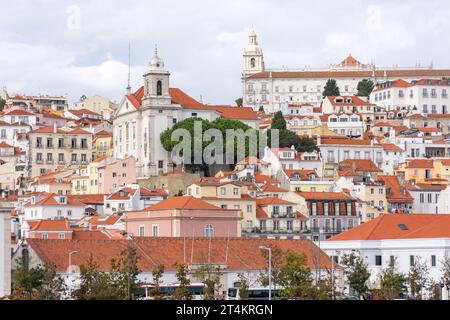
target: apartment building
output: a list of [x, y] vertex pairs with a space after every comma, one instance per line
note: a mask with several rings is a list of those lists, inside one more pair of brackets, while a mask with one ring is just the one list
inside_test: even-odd
[[81, 165], [87, 165], [92, 159], [92, 137], [91, 133], [83, 129], [79, 128], [63, 129], [56, 126], [48, 126], [34, 130], [29, 133], [31, 154], [30, 158], [31, 172], [31, 177], [38, 176], [51, 171], [69, 166], [74, 167]]

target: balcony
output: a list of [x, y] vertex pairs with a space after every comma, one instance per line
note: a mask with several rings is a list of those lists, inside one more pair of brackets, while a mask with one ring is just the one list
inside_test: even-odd
[[42, 159], [40, 160], [36, 160], [36, 164], [43, 164], [44, 162]]
[[448, 99], [446, 98], [448, 98], [448, 94], [442, 94], [442, 98]]
[[295, 214], [293, 212], [289, 212], [286, 211], [282, 212], [272, 212], [271, 215], [272, 218], [295, 218]]
[[65, 165], [65, 161], [63, 160], [61, 160], [57, 162], [59, 163], [57, 164], [61, 165]]
[[46, 160], [46, 164], [54, 164], [54, 161], [52, 160]]

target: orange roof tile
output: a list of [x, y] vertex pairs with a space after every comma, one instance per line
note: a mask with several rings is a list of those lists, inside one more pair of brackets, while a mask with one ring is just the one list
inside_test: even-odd
[[432, 168], [434, 167], [434, 163], [433, 160], [415, 159], [417, 160], [411, 160], [407, 162], [406, 168]]
[[208, 203], [200, 199], [190, 196], [185, 196], [181, 197], [175, 197], [166, 199], [159, 202], [143, 210], [146, 211], [169, 210], [173, 209], [196, 210], [225, 210], [223, 209]]
[[[309, 240], [274, 240], [270, 239], [216, 238], [209, 239], [205, 238], [152, 238], [136, 238], [132, 241], [126, 240], [51, 240], [29, 239], [28, 243], [32, 250], [36, 253], [43, 263], [54, 263], [57, 271], [65, 271], [68, 267], [67, 253], [73, 251], [79, 252], [72, 257], [72, 265], [82, 265], [92, 256], [94, 260], [99, 266], [100, 270], [110, 270], [110, 260], [131, 245], [136, 246], [139, 254], [138, 267], [145, 272], [149, 272], [160, 264], [164, 264], [167, 270], [175, 270], [175, 263], [206, 263], [208, 258], [211, 263], [222, 263], [227, 260], [227, 270], [260, 270], [265, 268], [268, 260], [261, 254], [260, 246], [278, 247], [284, 254], [287, 250], [305, 254], [307, 258], [307, 266], [313, 270], [316, 266], [317, 255], [320, 254], [320, 267], [326, 269], [331, 269], [331, 261], [329, 257]], [[187, 254], [185, 248], [194, 247], [193, 255]]]
[[349, 195], [345, 193], [335, 192], [295, 192], [306, 200], [356, 200], [353, 198]]
[[[327, 241], [369, 240], [400, 239], [429, 238], [450, 238], [450, 214], [383, 214], [377, 218], [331, 238]], [[401, 227], [399, 226], [403, 225], [407, 228]]]

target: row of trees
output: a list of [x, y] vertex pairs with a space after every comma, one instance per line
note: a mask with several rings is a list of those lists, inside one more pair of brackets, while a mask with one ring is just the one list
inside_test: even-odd
[[[446, 256], [441, 263], [441, 268], [442, 276], [439, 283], [429, 278], [429, 268], [419, 257], [415, 257], [408, 273], [405, 274], [398, 272], [396, 259], [392, 260], [389, 266], [381, 271], [376, 282], [371, 285], [369, 284], [370, 273], [365, 263], [358, 253], [354, 252], [343, 256], [341, 263], [345, 269], [345, 273], [348, 285], [358, 296], [366, 297], [370, 293], [380, 298], [389, 300], [398, 298], [402, 295], [408, 295], [409, 299], [420, 300], [426, 297], [430, 299], [440, 299], [441, 289], [443, 287], [450, 288], [450, 258]], [[370, 286], [375, 289], [368, 288]]]
[[[360, 81], [359, 82], [357, 86], [357, 96], [368, 97], [369, 97], [371, 93], [374, 88], [374, 83], [372, 80], [368, 79], [364, 79]], [[326, 83], [323, 93], [322, 92], [323, 97], [332, 96], [340, 96], [340, 90], [335, 79], [329, 79]]]

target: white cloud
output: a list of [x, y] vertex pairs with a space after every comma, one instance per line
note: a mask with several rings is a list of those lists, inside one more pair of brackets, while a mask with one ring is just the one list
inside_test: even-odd
[[123, 94], [128, 72], [128, 41], [132, 43], [132, 82], [135, 89], [142, 83], [142, 75], [157, 43], [159, 51], [172, 75], [171, 83], [183, 89], [196, 98], [201, 94], [211, 103], [232, 103], [241, 93], [242, 52], [248, 41], [248, 34], [253, 24], [264, 53], [267, 68], [286, 66], [294, 67], [323, 67], [331, 63], [337, 63], [350, 53], [363, 62], [369, 62], [373, 57], [378, 65], [413, 66], [418, 60], [425, 64], [433, 60], [436, 67], [449, 67], [447, 55], [450, 45], [445, 36], [450, 27], [450, 4], [439, 0], [379, 1], [352, 0], [310, 2], [298, 1], [259, 1], [255, 0], [231, 1], [208, 0], [191, 2], [169, 1], [144, 1], [131, 0], [127, 2], [117, 0], [101, 1], [42, 0], [12, 2], [2, 8], [0, 24], [0, 86], [6, 85], [11, 91], [58, 94], [70, 93], [72, 101], [82, 94], [102, 94], [118, 100]]

